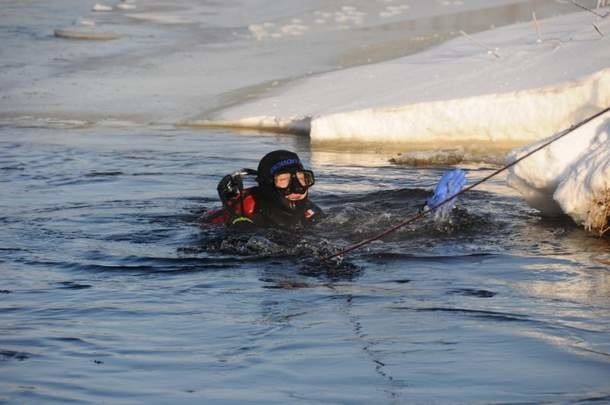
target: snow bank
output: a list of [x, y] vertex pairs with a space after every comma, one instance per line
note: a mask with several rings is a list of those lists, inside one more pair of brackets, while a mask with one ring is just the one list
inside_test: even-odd
[[[521, 193], [530, 205], [549, 215], [563, 212], [572, 217], [577, 224], [584, 226], [588, 229], [603, 233], [607, 230], [610, 213], [610, 113], [605, 113], [514, 166], [509, 171], [506, 182]], [[513, 161], [547, 141], [546, 139], [510, 153], [507, 161]]]
[[333, 142], [338, 140], [346, 142], [405, 143], [428, 143], [437, 144], [449, 142], [482, 142], [515, 144], [538, 140], [542, 135], [555, 133], [581, 118], [610, 104], [610, 69], [606, 69], [576, 82], [570, 82], [544, 88], [466, 98], [462, 99], [423, 103], [393, 108], [377, 108], [322, 116], [312, 121], [311, 136], [313, 142]]
[[610, 40], [597, 32], [593, 24], [601, 30], [610, 32], [610, 18], [599, 18], [587, 12], [579, 13], [538, 21], [538, 31], [532, 23], [518, 24], [452, 40], [428, 51], [387, 62], [334, 71], [304, 79], [267, 97], [225, 109], [209, 120], [189, 122], [194, 125], [220, 125], [292, 132], [309, 131], [312, 143], [437, 143], [456, 142], [461, 145], [476, 142], [520, 144], [537, 140], [556, 132], [610, 105]]

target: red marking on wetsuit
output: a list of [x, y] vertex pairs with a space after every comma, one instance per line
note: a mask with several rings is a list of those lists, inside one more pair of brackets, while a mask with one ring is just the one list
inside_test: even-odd
[[228, 211], [223, 208], [212, 210], [205, 213], [203, 218], [203, 222], [208, 224], [219, 225], [226, 223], [230, 220], [230, 215]]
[[[244, 211], [243, 215], [247, 216], [247, 217], [251, 218], [254, 214], [256, 206], [256, 201], [252, 195], [246, 195], [243, 200], [243, 207]], [[240, 212], [241, 211], [241, 207], [239, 207]]]

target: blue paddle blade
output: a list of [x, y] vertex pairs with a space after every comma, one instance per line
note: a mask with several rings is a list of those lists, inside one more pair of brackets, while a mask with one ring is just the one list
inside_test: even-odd
[[453, 169], [444, 173], [434, 190], [434, 194], [426, 200], [426, 206], [431, 210], [435, 210], [435, 218], [446, 218], [453, 208], [455, 204], [456, 200], [455, 198], [437, 209], [438, 206], [444, 201], [454, 196], [461, 191], [466, 183], [466, 176], [464, 171], [460, 169]]

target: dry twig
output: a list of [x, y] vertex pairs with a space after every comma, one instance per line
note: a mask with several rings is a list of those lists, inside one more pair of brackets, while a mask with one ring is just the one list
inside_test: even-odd
[[585, 228], [590, 231], [594, 230], [598, 231], [600, 237], [610, 231], [610, 190], [608, 187], [600, 196], [599, 198], [594, 198], [590, 209], [587, 214], [587, 218], [585, 222]]
[[460, 30], [459, 33], [476, 44], [488, 50], [488, 53], [493, 54], [496, 58], [500, 58], [500, 56], [495, 49], [477, 40], [462, 30]]
[[540, 43], [542, 42], [541, 34], [540, 30], [540, 26], [538, 20], [537, 20], [535, 12], [533, 12], [532, 15], [532, 17], [536, 31], [537, 35], [537, 42]]
[[578, 3], [574, 0], [572, 0], [572, 4], [595, 15], [602, 18], [604, 18], [608, 15], [602, 15], [593, 10]]

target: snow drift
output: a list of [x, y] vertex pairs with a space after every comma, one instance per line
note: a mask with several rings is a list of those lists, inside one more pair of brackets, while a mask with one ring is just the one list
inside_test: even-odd
[[[589, 230], [603, 234], [608, 231], [610, 216], [610, 113], [607, 112], [512, 167], [507, 178], [508, 184], [519, 191], [530, 205], [549, 215], [563, 213], [568, 214], [575, 222]], [[512, 152], [508, 157], [508, 161], [513, 161], [547, 141], [546, 139]]]
[[540, 139], [541, 135], [555, 133], [584, 117], [610, 105], [610, 69], [605, 69], [580, 80], [538, 89], [410, 105], [393, 108], [377, 108], [322, 116], [312, 121], [310, 135], [313, 142], [331, 142], [339, 140], [345, 142], [408, 143], [431, 143], [452, 142], [456, 143], [485, 142], [525, 143]]

